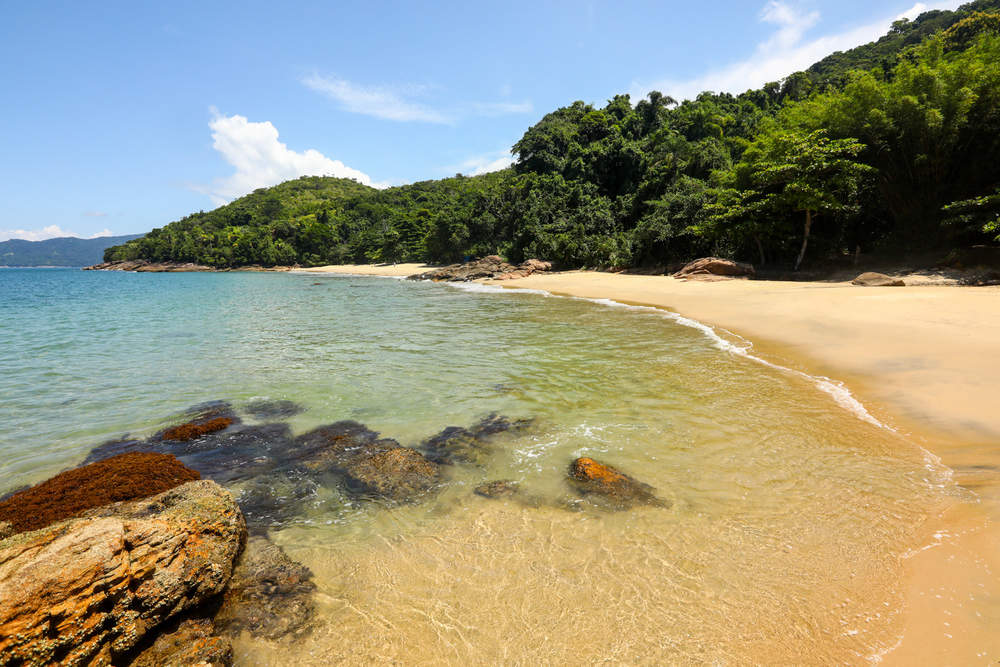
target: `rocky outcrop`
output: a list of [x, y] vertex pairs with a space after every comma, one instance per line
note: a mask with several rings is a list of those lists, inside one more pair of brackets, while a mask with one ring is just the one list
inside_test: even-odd
[[716, 280], [730, 278], [753, 278], [755, 274], [754, 267], [750, 264], [713, 257], [694, 260], [672, 275], [676, 278], [703, 280]]
[[233, 663], [233, 648], [230, 640], [217, 635], [213, 621], [207, 618], [192, 618], [176, 623], [172, 623], [160, 633], [150, 645], [139, 652], [129, 663], [130, 667], [170, 667], [191, 665], [201, 667], [230, 667]]
[[184, 466], [173, 456], [156, 453], [136, 453], [123, 454], [89, 465], [67, 471], [26, 490], [14, 494], [0, 503], [0, 520], [10, 523], [14, 533], [39, 529], [57, 521], [76, 516], [89, 509], [112, 503], [147, 497], [167, 490], [189, 481], [200, 479], [199, 473]]
[[638, 481], [611, 466], [598, 462], [591, 458], [582, 457], [573, 461], [569, 469], [569, 479], [573, 487], [586, 499], [608, 509], [620, 510], [627, 509], [640, 504], [659, 506], [668, 506], [666, 502], [656, 496], [653, 487]]
[[506, 262], [500, 257], [496, 255], [491, 255], [480, 259], [461, 264], [456, 264], [409, 276], [410, 280], [454, 281], [459, 282], [486, 279], [502, 280], [526, 277], [533, 273], [551, 270], [551, 263], [531, 258], [520, 265], [513, 265]]
[[905, 286], [904, 280], [893, 278], [885, 274], [874, 272], [866, 272], [861, 274], [852, 280], [852, 284], [860, 286], [886, 287], [891, 286]]
[[283, 549], [264, 537], [251, 537], [237, 564], [215, 619], [216, 626], [222, 631], [236, 635], [245, 630], [254, 636], [277, 640], [289, 634], [298, 635], [308, 630], [315, 611], [313, 593], [316, 587], [312, 580], [312, 572], [306, 567], [290, 559]]
[[153, 262], [141, 260], [127, 260], [102, 263], [84, 268], [83, 270], [133, 271], [134, 272], [183, 272], [216, 271], [213, 267], [191, 263], [159, 262]]
[[199, 423], [190, 422], [167, 429], [162, 434], [163, 440], [171, 440], [181, 442], [186, 442], [227, 428], [233, 424], [233, 419], [225, 417], [219, 417]]
[[517, 433], [526, 429], [533, 423], [530, 419], [511, 420], [506, 417], [493, 413], [469, 428], [451, 426], [421, 443], [421, 448], [430, 460], [442, 464], [467, 464], [484, 465], [494, 453], [494, 436], [507, 432]]
[[80, 516], [0, 540], [0, 654], [3, 664], [108, 664], [132, 653], [148, 635], [167, 621], [223, 592], [246, 535], [243, 518], [231, 495], [212, 481], [193, 481], [148, 498], [91, 509]]
[[395, 447], [390, 449], [362, 452], [349, 458], [342, 467], [348, 490], [359, 496], [369, 496], [401, 502], [411, 502], [435, 488], [441, 480], [441, 475], [438, 465], [425, 458], [423, 454], [414, 449], [403, 447]]

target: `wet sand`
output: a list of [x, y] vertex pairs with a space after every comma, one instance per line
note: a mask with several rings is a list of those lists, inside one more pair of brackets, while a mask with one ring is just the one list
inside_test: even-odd
[[[884, 655], [883, 664], [988, 664], [1000, 654], [1000, 500], [1000, 410], [995, 410], [995, 390], [1000, 384], [1000, 287], [912, 286], [901, 288], [864, 288], [845, 283], [808, 283], [765, 281], [695, 282], [664, 277], [576, 271], [539, 275], [496, 283], [505, 287], [537, 289], [568, 296], [605, 299], [664, 308], [751, 340], [757, 354], [772, 362], [812, 374], [842, 380], [878, 419], [910, 437], [955, 471], [955, 481], [976, 495], [940, 516], [927, 517], [939, 540], [905, 560], [904, 634], [898, 646]], [[421, 265], [321, 267], [310, 272], [376, 275], [407, 275], [421, 271]]]

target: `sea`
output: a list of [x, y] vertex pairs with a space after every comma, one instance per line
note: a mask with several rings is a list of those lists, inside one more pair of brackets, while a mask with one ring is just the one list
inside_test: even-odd
[[[876, 661], [900, 641], [901, 563], [933, 540], [927, 520], [960, 500], [962, 493], [936, 458], [872, 414], [840, 383], [778, 366], [756, 355], [751, 342], [668, 311], [519, 290], [366, 277], [287, 273], [140, 273], [0, 268], [0, 494], [79, 465], [100, 442], [149, 436], [181, 419], [194, 405], [225, 401], [249, 424], [276, 419], [256, 417], [248, 407], [268, 401], [297, 407], [281, 419], [295, 433], [349, 419], [413, 448], [450, 426], [470, 427], [495, 414], [530, 425], [500, 436], [488, 460], [448, 467], [441, 488], [418, 503], [361, 502], [335, 490], [324, 490], [299, 513], [270, 528], [267, 536], [314, 573], [316, 615], [311, 632], [289, 639], [260, 639], [245, 633], [235, 641], [237, 665], [396, 664], [856, 664]], [[581, 455], [602, 461], [655, 488], [663, 503], [618, 511], [583, 501], [567, 481], [568, 464]], [[532, 501], [484, 498], [472, 489], [491, 479], [516, 481]]]

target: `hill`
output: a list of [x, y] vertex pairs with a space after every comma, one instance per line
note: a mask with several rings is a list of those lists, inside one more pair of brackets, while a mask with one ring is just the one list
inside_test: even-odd
[[1000, 13], [990, 13], [1000, 0], [978, 0], [951, 12], [925, 12], [912, 21], [898, 21], [883, 39], [823, 60], [808, 70], [738, 95], [708, 92], [680, 103], [656, 90], [635, 104], [627, 95], [616, 95], [602, 107], [579, 101], [546, 114], [511, 147], [518, 160], [510, 169], [474, 177], [462, 176], [379, 190], [339, 179], [306, 177], [257, 191], [215, 211], [197, 213], [105, 253], [105, 261], [143, 259], [155, 262], [190, 262], [214, 266], [420, 261], [445, 264], [469, 256], [499, 255], [516, 264], [531, 256], [546, 259], [561, 267], [663, 266], [706, 254], [744, 260], [782, 270], [873, 251], [885, 254], [934, 251], [993, 241], [1000, 228]]
[[32, 267], [45, 266], [76, 267], [88, 266], [100, 262], [106, 249], [142, 237], [142, 234], [87, 239], [68, 237], [55, 238], [42, 241], [31, 241], [16, 239], [0, 242], [0, 266]]

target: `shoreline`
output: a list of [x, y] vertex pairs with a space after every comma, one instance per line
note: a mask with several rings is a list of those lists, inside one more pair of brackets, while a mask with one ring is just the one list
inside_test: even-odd
[[[903, 629], [899, 644], [876, 660], [888, 665], [930, 660], [936, 664], [969, 664], [1000, 655], [1000, 641], [995, 632], [999, 619], [989, 613], [1000, 601], [1000, 584], [993, 573], [1000, 570], [1000, 449], [992, 445], [1000, 438], [1000, 411], [993, 410], [993, 388], [1000, 373], [1000, 287], [961, 287], [950, 285], [919, 285], [900, 288], [864, 288], [845, 282], [793, 282], [730, 280], [713, 282], [685, 281], [670, 277], [569, 270], [501, 281], [478, 281], [496, 287], [538, 290], [560, 296], [612, 300], [624, 304], [660, 308], [749, 341], [754, 355], [790, 370], [842, 382], [877, 419], [912, 439], [953, 470], [956, 484], [977, 494], [976, 502], [959, 502], [942, 516], [927, 518], [929, 543], [905, 562]], [[399, 277], [427, 270], [423, 264], [326, 266], [303, 270], [307, 273]]]

